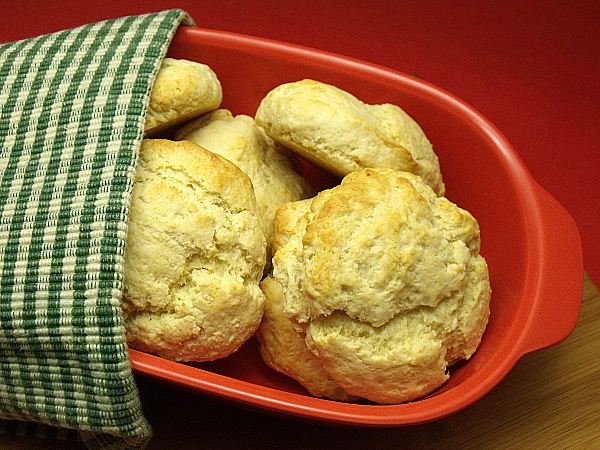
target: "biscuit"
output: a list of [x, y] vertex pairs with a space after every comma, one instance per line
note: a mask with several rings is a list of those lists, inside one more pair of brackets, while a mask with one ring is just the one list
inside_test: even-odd
[[128, 341], [131, 347], [177, 361], [206, 361], [224, 357], [236, 351], [256, 330], [263, 315], [265, 298], [259, 286], [265, 264], [266, 242], [260, 226], [260, 217], [250, 179], [233, 163], [191, 142], [156, 139], [142, 141], [131, 200], [124, 263], [124, 293], [122, 302]]
[[310, 209], [300, 217], [287, 239], [277, 250], [273, 259], [273, 277], [283, 285], [285, 297], [284, 312], [297, 331], [304, 332], [307, 346], [319, 359], [330, 378], [350, 394], [381, 403], [399, 403], [414, 400], [439, 387], [446, 379], [448, 365], [460, 359], [469, 359], [479, 345], [489, 317], [489, 302], [491, 294], [487, 265], [480, 253], [480, 233], [478, 224], [473, 215], [439, 196], [417, 175], [385, 168], [356, 170], [345, 177], [340, 185], [320, 193], [310, 202]]
[[[257, 202], [263, 221], [263, 230], [267, 239], [267, 248], [270, 249], [273, 233], [273, 220], [277, 209], [287, 203], [314, 196], [316, 192], [309, 182], [297, 172], [298, 163], [294, 155], [279, 146], [256, 125], [252, 117], [245, 115], [233, 116], [229, 110], [219, 109], [194, 120], [180, 128], [175, 134], [175, 139], [186, 139], [202, 146], [230, 160], [249, 176], [253, 184]], [[268, 263], [270, 260], [270, 252], [267, 253]]]
[[223, 96], [221, 84], [217, 76], [211, 68], [204, 64], [182, 59], [164, 58], [161, 66], [153, 85], [146, 117], [145, 131], [147, 136], [154, 137], [165, 130], [219, 107]]
[[440, 196], [445, 194], [445, 186], [442, 180], [438, 158], [430, 142], [421, 128], [409, 115], [398, 106], [390, 104], [370, 105], [364, 103], [349, 93], [333, 86], [313, 80], [307, 79], [280, 85], [268, 93], [261, 102], [255, 114], [256, 122], [274, 139], [312, 162], [341, 177], [355, 170], [371, 167], [386, 167], [418, 174]]

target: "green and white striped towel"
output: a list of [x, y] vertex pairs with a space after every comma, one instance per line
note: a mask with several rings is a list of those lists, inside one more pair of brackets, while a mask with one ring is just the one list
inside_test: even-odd
[[141, 143], [151, 87], [175, 31], [180, 24], [194, 25], [183, 10], [173, 10], [109, 20], [0, 46], [0, 432], [58, 435], [77, 434], [90, 448], [105, 449], [144, 448], [152, 432], [144, 416], [130, 365], [120, 307], [123, 284], [123, 262], [129, 204], [138, 151]]

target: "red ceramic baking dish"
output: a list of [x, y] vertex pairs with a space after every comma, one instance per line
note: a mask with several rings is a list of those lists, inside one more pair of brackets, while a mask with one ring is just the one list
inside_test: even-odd
[[[311, 397], [299, 384], [267, 367], [260, 358], [254, 337], [232, 356], [210, 363], [186, 364], [173, 362], [130, 349], [133, 371], [244, 406], [303, 419], [348, 425], [383, 426], [409, 425], [434, 420], [461, 410], [479, 399], [497, 385], [523, 355], [555, 344], [566, 338], [575, 327], [581, 302], [583, 276], [582, 253], [579, 234], [573, 220], [561, 205], [534, 181], [513, 147], [490, 122], [471, 107], [447, 92], [414, 77], [367, 63], [323, 52], [263, 39], [183, 26], [175, 35], [168, 56], [189, 59], [208, 64], [218, 75], [224, 91], [223, 107], [237, 114], [253, 115], [261, 99], [273, 88], [282, 83], [310, 78], [338, 86], [367, 103], [393, 103], [403, 108], [419, 123], [431, 141], [439, 157], [449, 199], [472, 213], [479, 220], [483, 254], [488, 262], [493, 292], [489, 324], [479, 349], [470, 360], [453, 366], [447, 383], [423, 399], [399, 405], [350, 404]], [[330, 187], [333, 178], [307, 165], [307, 175], [320, 188]]]

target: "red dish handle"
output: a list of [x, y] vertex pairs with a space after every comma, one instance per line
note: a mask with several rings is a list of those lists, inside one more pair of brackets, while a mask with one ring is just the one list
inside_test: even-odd
[[580, 311], [583, 288], [583, 276], [584, 272], [581, 240], [578, 229], [573, 219], [564, 207], [544, 189], [534, 182], [534, 192], [539, 208], [537, 228], [540, 238], [540, 245], [537, 249], [540, 263], [534, 303], [524, 340], [522, 344], [523, 354], [553, 345], [567, 338], [575, 328]]

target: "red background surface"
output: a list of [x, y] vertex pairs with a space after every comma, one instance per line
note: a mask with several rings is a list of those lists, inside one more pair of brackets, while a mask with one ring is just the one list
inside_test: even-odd
[[199, 27], [236, 32], [298, 44], [357, 58], [418, 76], [460, 97], [492, 121], [515, 147], [536, 180], [570, 212], [579, 227], [584, 251], [584, 266], [596, 284], [600, 283], [600, 233], [597, 228], [600, 217], [600, 48], [600, 2], [545, 0], [485, 2], [472, 0], [458, 1], [421, 0], [378, 2], [363, 0], [345, 1], [253, 0], [220, 0], [209, 2], [185, 0], [105, 1], [88, 2], [76, 1], [3, 0], [0, 21], [0, 42], [7, 42], [115, 17], [178, 8], [188, 11]]

